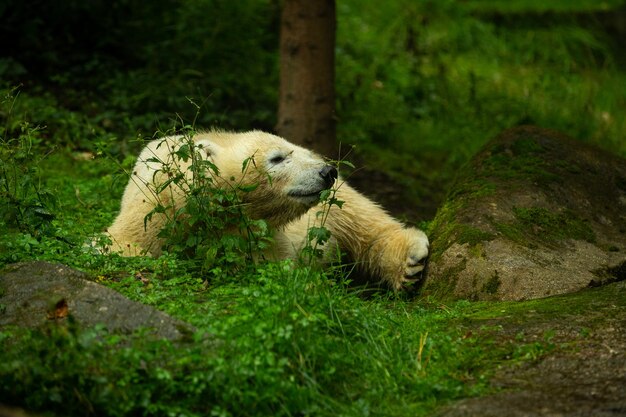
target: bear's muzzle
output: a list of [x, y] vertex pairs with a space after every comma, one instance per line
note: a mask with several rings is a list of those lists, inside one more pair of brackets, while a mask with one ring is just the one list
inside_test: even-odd
[[323, 178], [325, 189], [330, 189], [338, 177], [338, 172], [336, 168], [331, 165], [326, 165], [319, 171], [319, 175]]

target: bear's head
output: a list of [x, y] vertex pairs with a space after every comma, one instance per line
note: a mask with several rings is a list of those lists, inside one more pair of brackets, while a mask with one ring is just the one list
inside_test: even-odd
[[[325, 162], [322, 157], [306, 149], [291, 143], [280, 137], [259, 131], [236, 133], [214, 132], [198, 135], [193, 139], [202, 152], [219, 169], [219, 180], [223, 185], [237, 185], [239, 189], [246, 189], [241, 194], [242, 201], [247, 204], [246, 209], [249, 216], [254, 219], [264, 219], [274, 227], [285, 225], [301, 216], [319, 202], [321, 192], [331, 188], [338, 176], [337, 169]], [[242, 167], [247, 159], [246, 170]]]

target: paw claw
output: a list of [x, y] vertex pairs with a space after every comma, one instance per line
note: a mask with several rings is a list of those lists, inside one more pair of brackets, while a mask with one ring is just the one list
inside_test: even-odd
[[407, 261], [405, 272], [405, 276], [410, 277], [414, 276], [419, 273], [423, 271], [425, 267], [426, 258], [422, 257], [414, 256], [410, 256]]
[[422, 271], [423, 271], [424, 267], [423, 263], [418, 265], [413, 266], [409, 265], [409, 266], [406, 270], [405, 276], [411, 277]]

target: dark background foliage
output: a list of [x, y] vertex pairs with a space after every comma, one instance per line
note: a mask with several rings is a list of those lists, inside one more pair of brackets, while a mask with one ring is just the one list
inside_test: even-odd
[[0, 10], [0, 34], [3, 56], [2, 64], [6, 79], [23, 84], [27, 89], [36, 88], [52, 91], [64, 107], [74, 110], [88, 109], [92, 115], [110, 112], [128, 117], [137, 128], [154, 129], [157, 118], [178, 113], [187, 119], [193, 118], [195, 111], [186, 98], [194, 99], [204, 106], [200, 121], [205, 126], [219, 125], [230, 128], [246, 129], [254, 127], [272, 129], [276, 96], [278, 24], [279, 6], [277, 2], [247, 0], [234, 2], [222, 0], [181, 2], [168, 0], [151, 2], [125, 1], [94, 1], [57, 2], [33, 1], [6, 3]]

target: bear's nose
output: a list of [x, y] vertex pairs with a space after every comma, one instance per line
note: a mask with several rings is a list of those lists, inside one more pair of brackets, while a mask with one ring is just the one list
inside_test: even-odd
[[338, 176], [338, 172], [336, 168], [334, 166], [330, 165], [325, 165], [319, 172], [320, 176], [323, 178], [324, 182], [326, 188], [331, 188]]

